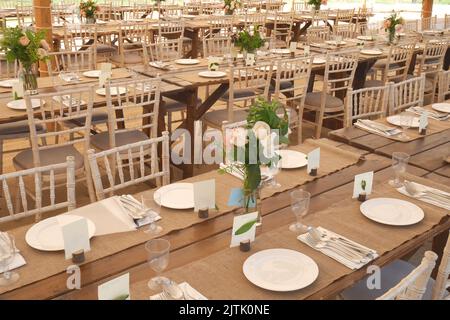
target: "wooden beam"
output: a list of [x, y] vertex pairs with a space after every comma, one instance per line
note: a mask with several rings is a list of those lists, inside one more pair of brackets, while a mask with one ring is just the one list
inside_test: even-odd
[[[52, 28], [52, 19], [51, 4], [51, 0], [33, 0], [33, 11], [35, 18], [35, 31], [45, 30], [46, 34], [46, 40], [51, 48], [53, 43]], [[44, 63], [40, 63], [40, 70], [44, 71], [43, 75], [44, 76], [49, 75], [45, 72], [47, 69], [47, 65]]]
[[433, 0], [423, 0], [422, 3], [422, 17], [425, 18], [431, 17], [432, 15]]

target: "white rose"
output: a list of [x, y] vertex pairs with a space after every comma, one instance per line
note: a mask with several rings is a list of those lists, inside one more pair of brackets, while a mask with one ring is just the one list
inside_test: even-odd
[[42, 48], [38, 48], [40, 49], [37, 49], [37, 54], [39, 59], [42, 60], [48, 55], [46, 50]]
[[247, 130], [241, 127], [239, 127], [237, 128], [232, 129], [230, 133], [227, 134], [229, 134], [229, 138], [228, 142], [232, 145], [234, 145], [238, 147], [244, 147], [248, 140], [247, 137]]
[[253, 132], [257, 138], [257, 139], [261, 140], [265, 140], [270, 134], [271, 130], [269, 125], [265, 122], [261, 121], [257, 121], [254, 125], [252, 129]]

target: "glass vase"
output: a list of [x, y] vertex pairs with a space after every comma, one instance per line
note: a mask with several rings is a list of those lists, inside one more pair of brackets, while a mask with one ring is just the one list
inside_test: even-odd
[[225, 9], [225, 15], [233, 15], [234, 11], [230, 9]]
[[34, 66], [30, 66], [32, 67], [24, 67], [22, 68], [20, 73], [20, 77], [22, 81], [24, 89], [24, 93], [25, 92], [30, 95], [34, 95], [38, 93], [37, 74]]
[[89, 16], [91, 17], [87, 17], [85, 18], [86, 24], [94, 24], [96, 23], [96, 19], [95, 16]]
[[391, 46], [394, 43], [395, 39], [395, 30], [391, 30], [393, 31], [389, 31], [388, 36], [388, 42]]
[[240, 213], [245, 214], [257, 211], [258, 213], [257, 220], [257, 224], [255, 225], [260, 226], [262, 223], [261, 202], [261, 189], [259, 186], [257, 189], [253, 190], [243, 190], [243, 205], [242, 209]]

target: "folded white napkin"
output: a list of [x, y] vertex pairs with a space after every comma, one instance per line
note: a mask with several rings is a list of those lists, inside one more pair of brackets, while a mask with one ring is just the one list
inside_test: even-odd
[[223, 164], [225, 163], [220, 163], [220, 168], [222, 169], [226, 169], [227, 173], [228, 173], [238, 178], [238, 179], [243, 180], [244, 178], [241, 172], [240, 172], [231, 166], [229, 165]]
[[[10, 271], [20, 267], [26, 264], [26, 262], [24, 258], [21, 254], [16, 252], [15, 256], [12, 262], [9, 266], [8, 270]], [[0, 267], [0, 273], [2, 273], [6, 271], [6, 268]]]
[[384, 125], [380, 123], [369, 120], [365, 120], [359, 119], [355, 124], [355, 126], [361, 129], [374, 133], [384, 136], [389, 137], [397, 135], [401, 133], [402, 132], [401, 130], [397, 128]]
[[304, 234], [298, 236], [297, 239], [314, 249], [323, 253], [324, 254], [337, 261], [349, 268], [353, 270], [359, 269], [371, 261], [377, 258], [378, 256], [377, 252], [374, 250], [364, 246], [345, 237], [333, 232], [321, 227], [317, 227], [317, 230], [328, 233], [330, 235], [334, 235], [343, 238], [347, 240], [353, 244], [367, 250], [370, 250], [372, 254], [372, 257], [367, 256], [367, 261], [363, 262], [357, 263], [346, 258], [340, 255], [334, 251], [327, 248], [315, 248], [309, 245], [306, 241], [306, 237], [308, 233]]
[[[184, 299], [187, 300], [208, 300], [207, 298], [195, 289], [189, 284], [186, 282], [184, 282], [179, 284], [180, 287], [184, 294]], [[150, 297], [150, 300], [166, 300], [163, 296], [162, 298], [161, 292], [157, 294]]]
[[426, 113], [429, 118], [440, 121], [445, 121], [449, 119], [449, 116], [447, 115], [432, 111], [426, 109], [421, 107], [411, 107], [405, 110], [419, 115]]
[[[402, 194], [415, 199], [437, 206], [445, 209], [450, 210], [450, 200], [448, 201], [442, 201], [428, 198], [420, 197], [414, 197], [406, 191], [405, 187], [403, 186], [395, 189]], [[428, 190], [436, 192], [440, 192], [444, 193], [450, 197], [450, 193], [444, 192], [438, 189], [437, 189], [420, 184], [416, 182], [411, 182], [409, 183], [413, 183], [418, 190]]]

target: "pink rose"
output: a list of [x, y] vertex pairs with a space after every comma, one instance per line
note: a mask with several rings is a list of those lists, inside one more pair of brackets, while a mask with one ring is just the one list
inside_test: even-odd
[[30, 42], [30, 41], [26, 35], [22, 36], [19, 40], [19, 43], [23, 46], [27, 46]]

